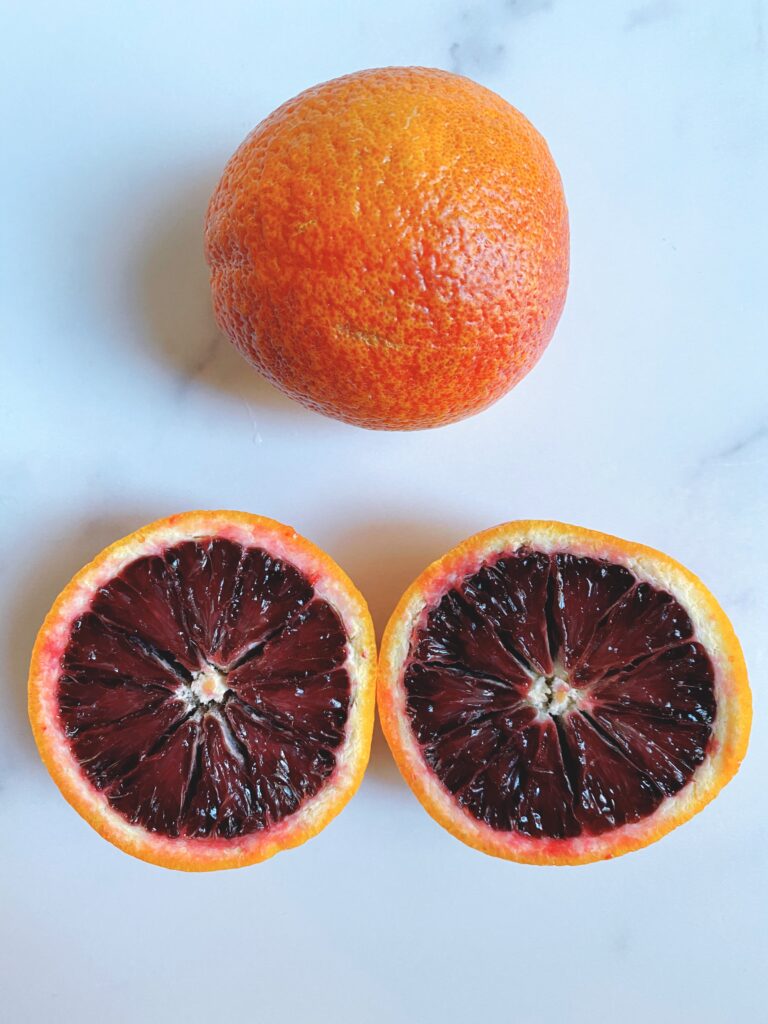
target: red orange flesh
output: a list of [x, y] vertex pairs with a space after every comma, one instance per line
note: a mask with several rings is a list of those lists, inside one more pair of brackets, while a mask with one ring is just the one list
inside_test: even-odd
[[735, 774], [746, 751], [751, 719], [751, 699], [742, 651], [726, 615], [699, 579], [673, 559], [642, 545], [561, 523], [526, 521], [506, 524], [469, 538], [427, 569], [404, 594], [386, 629], [380, 653], [378, 699], [382, 727], [401, 772], [428, 812], [453, 835], [479, 850], [504, 858], [534, 864], [577, 864], [615, 857], [657, 840], [701, 810]]
[[208, 870], [253, 864], [316, 835], [343, 808], [359, 785], [369, 756], [374, 703], [375, 643], [367, 606], [354, 586], [333, 560], [286, 525], [244, 512], [188, 512], [151, 524], [110, 546], [79, 572], [57, 598], [37, 637], [29, 673], [29, 714], [39, 753], [65, 798], [104, 837], [128, 853], [158, 865], [185, 870]]

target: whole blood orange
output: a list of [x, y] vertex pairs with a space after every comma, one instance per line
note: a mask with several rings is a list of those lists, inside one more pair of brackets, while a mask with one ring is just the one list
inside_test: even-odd
[[569, 255], [567, 211], [559, 174], [543, 138], [520, 112], [489, 90], [465, 78], [426, 68], [385, 68], [360, 72], [314, 87], [279, 107], [250, 134], [229, 162], [211, 199], [206, 220], [206, 249], [217, 321], [243, 355], [279, 388], [311, 408], [365, 427], [403, 429], [438, 426], [477, 412], [503, 395], [531, 369], [552, 336], [566, 298]]
[[368, 608], [350, 581], [330, 558], [291, 529], [268, 519], [236, 512], [190, 512], [152, 524], [107, 548], [77, 575], [59, 596], [40, 630], [33, 654], [29, 685], [29, 714], [41, 756], [65, 797], [100, 834], [128, 853], [162, 866], [190, 870], [236, 867], [259, 861], [314, 836], [341, 810], [359, 785], [369, 754], [373, 719], [375, 644]]
[[733, 777], [746, 751], [751, 718], [751, 702], [744, 660], [734, 631], [718, 603], [693, 574], [665, 555], [641, 545], [557, 522], [516, 522], [475, 535], [428, 568], [406, 592], [387, 626], [380, 656], [378, 699], [383, 729], [401, 771], [426, 809], [448, 830], [471, 846], [506, 859], [539, 864], [576, 864], [614, 857], [653, 842], [698, 812]]

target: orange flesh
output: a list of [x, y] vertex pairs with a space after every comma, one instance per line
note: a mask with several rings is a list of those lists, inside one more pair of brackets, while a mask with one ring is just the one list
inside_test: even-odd
[[664, 799], [684, 787], [705, 757], [716, 713], [713, 667], [685, 612], [671, 596], [637, 581], [626, 569], [601, 561], [562, 554], [544, 555], [524, 549], [488, 564], [443, 596], [414, 637], [405, 674], [408, 715], [427, 762], [463, 808], [493, 828], [555, 838], [600, 833], [650, 815]]
[[167, 835], [216, 836], [226, 840], [275, 825], [319, 790], [335, 766], [334, 752], [343, 738], [349, 699], [349, 679], [343, 665], [346, 655], [346, 634], [338, 617], [294, 568], [256, 548], [248, 549], [225, 540], [208, 538], [183, 543], [163, 554], [138, 559], [100, 589], [90, 610], [76, 619], [63, 657], [59, 693], [60, 715], [75, 755], [95, 786], [128, 821]]
[[726, 615], [698, 578], [665, 554], [619, 538], [556, 522], [522, 521], [504, 524], [470, 538], [430, 566], [403, 595], [385, 630], [379, 660], [378, 703], [383, 730], [402, 773], [429, 813], [457, 838], [489, 854], [532, 864], [579, 864], [622, 855], [659, 839], [702, 809], [736, 773], [747, 748], [751, 719], [751, 698], [742, 651]]
[[375, 653], [372, 624], [361, 596], [330, 558], [288, 528], [265, 518], [234, 512], [192, 512], [152, 524], [108, 548], [78, 574], [58, 598], [37, 637], [30, 674], [30, 716], [41, 755], [65, 797], [104, 836], [124, 850], [153, 863], [186, 870], [207, 870], [251, 864], [305, 841], [320, 830], [345, 805], [359, 784], [370, 749]]

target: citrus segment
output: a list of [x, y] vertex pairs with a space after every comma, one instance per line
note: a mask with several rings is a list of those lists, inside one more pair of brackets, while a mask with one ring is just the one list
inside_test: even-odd
[[190, 513], [157, 523], [106, 550], [61, 595], [38, 636], [30, 681], [30, 710], [40, 750], [66, 796], [98, 829], [123, 848], [161, 864], [192, 869], [230, 866], [252, 862], [313, 835], [347, 801], [362, 774], [370, 745], [373, 647], [371, 620], [359, 595], [332, 561], [286, 527], [240, 513]]
[[646, 844], [695, 812], [731, 777], [744, 753], [751, 709], [743, 659], [726, 617], [696, 578], [660, 553], [598, 534], [556, 524], [512, 523], [471, 539], [430, 568], [408, 591], [387, 628], [381, 656], [379, 699], [385, 733], [404, 774], [433, 815], [466, 842], [499, 855], [525, 861], [575, 863], [612, 856]]

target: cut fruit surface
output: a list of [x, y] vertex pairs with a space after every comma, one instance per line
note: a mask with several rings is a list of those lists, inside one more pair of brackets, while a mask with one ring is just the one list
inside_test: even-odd
[[486, 852], [522, 862], [575, 864], [613, 857], [653, 842], [700, 810], [736, 772], [747, 747], [752, 705], [741, 648], [725, 615], [698, 579], [672, 559], [644, 546], [557, 522], [508, 523], [471, 538], [428, 568], [404, 595], [385, 631], [379, 663], [378, 702], [383, 729], [403, 775], [428, 811], [455, 836]]
[[101, 834], [126, 851], [153, 863], [188, 870], [206, 870], [250, 864], [300, 843], [320, 831], [351, 797], [362, 778], [370, 750], [375, 678], [375, 641], [367, 606], [347, 577], [329, 557], [289, 528], [266, 518], [233, 512], [191, 512], [157, 522], [112, 545], [81, 571], [58, 598], [39, 633], [33, 654], [29, 686], [30, 719], [41, 756], [66, 798]]

